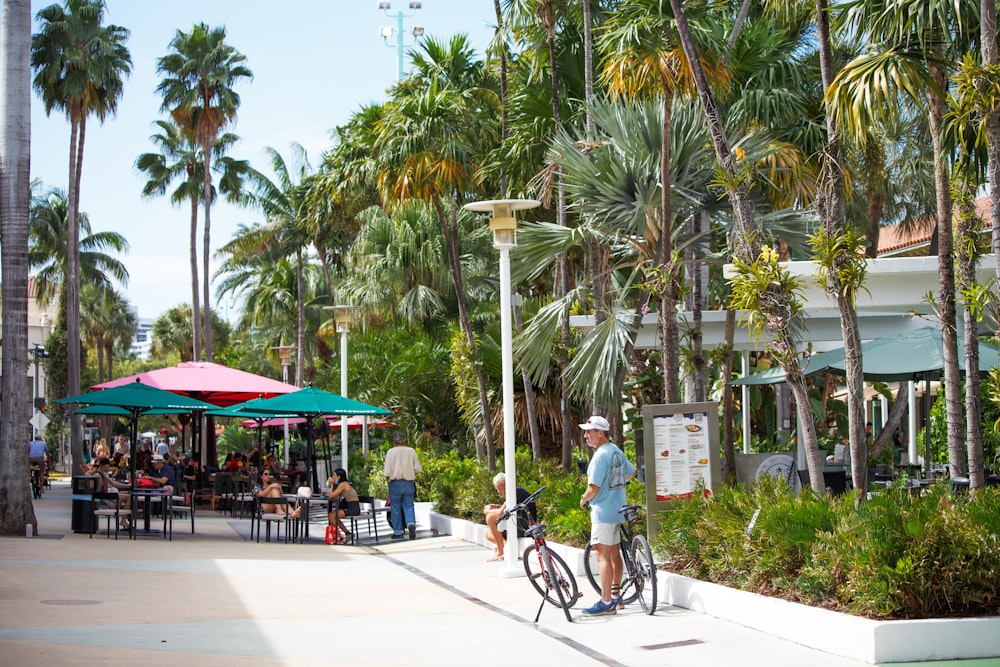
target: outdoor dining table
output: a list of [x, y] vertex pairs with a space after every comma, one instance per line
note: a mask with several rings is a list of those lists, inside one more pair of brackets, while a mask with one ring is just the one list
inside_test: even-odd
[[[154, 532], [151, 528], [151, 511], [154, 499], [159, 499], [161, 503], [163, 526], [162, 534], [164, 539], [172, 539], [172, 493], [162, 488], [135, 488], [130, 491], [131, 496], [133, 519], [140, 510], [140, 504], [143, 517], [143, 532], [148, 535]], [[138, 529], [133, 520], [130, 529], [130, 535], [134, 540], [137, 536]]]

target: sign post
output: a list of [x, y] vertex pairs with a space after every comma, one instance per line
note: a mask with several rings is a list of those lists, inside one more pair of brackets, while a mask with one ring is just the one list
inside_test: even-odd
[[721, 482], [718, 403], [648, 405], [643, 407], [643, 457], [645, 468], [648, 537], [651, 541], [657, 532], [656, 516], [659, 512], [670, 510], [675, 501], [692, 498], [699, 489], [707, 496], [715, 492]]

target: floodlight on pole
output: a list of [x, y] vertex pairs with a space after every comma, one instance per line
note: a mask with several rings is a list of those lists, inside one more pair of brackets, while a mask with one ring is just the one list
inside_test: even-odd
[[[337, 305], [330, 307], [323, 308], [331, 311], [336, 326], [336, 330], [340, 335], [341, 396], [348, 398], [348, 335], [350, 327], [354, 320], [354, 312], [358, 307], [347, 305]], [[341, 467], [349, 473], [348, 466], [349, 433], [347, 415], [341, 415]]]
[[[465, 210], [491, 213], [490, 228], [493, 234], [493, 242], [500, 255], [499, 267], [500, 277], [500, 303], [502, 354], [504, 461], [504, 472], [506, 480], [506, 501], [508, 508], [516, 505], [515, 425], [514, 420], [514, 386], [513, 373], [510, 252], [517, 244], [517, 222], [513, 212], [540, 206], [539, 200], [504, 199], [474, 202], [464, 205]], [[518, 576], [524, 572], [518, 565], [516, 529], [509, 529], [508, 534], [513, 542], [504, 548], [505, 567], [501, 572], [501, 576]], [[516, 527], [516, 518], [509, 524]]]
[[[288, 369], [290, 365], [292, 352], [297, 349], [296, 346], [288, 345], [279, 345], [270, 349], [277, 351], [282, 369], [282, 381], [288, 385]], [[289, 427], [287, 416], [283, 421], [283, 432], [284, 436], [283, 449], [283, 464], [286, 469], [289, 464]]]
[[[404, 37], [404, 27], [403, 20], [413, 16], [417, 10], [421, 9], [422, 3], [415, 0], [411, 0], [408, 5], [410, 12], [398, 11], [394, 13], [390, 12], [391, 2], [384, 0], [378, 0], [377, 5], [378, 10], [384, 11], [388, 17], [396, 19], [396, 27], [388, 26], [381, 26], [379, 30], [379, 36], [383, 38], [386, 46], [397, 49], [398, 82], [402, 80], [404, 75], [404, 51], [406, 47], [414, 45], [417, 39], [424, 35], [424, 28], [419, 26], [412, 27], [410, 34], [414, 40], [405, 44]], [[395, 36], [395, 44], [388, 41]]]

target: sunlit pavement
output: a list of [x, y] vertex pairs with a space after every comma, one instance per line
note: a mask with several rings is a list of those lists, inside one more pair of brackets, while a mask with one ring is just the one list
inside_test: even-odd
[[[59, 484], [35, 504], [40, 536], [0, 538], [0, 665], [323, 665], [497, 665], [538, 661], [551, 665], [776, 665], [843, 667], [864, 664], [814, 650], [679, 607], [662, 607], [652, 616], [645, 616], [636, 604], [613, 616], [586, 618], [579, 613], [597, 597], [589, 589], [573, 611], [574, 623], [567, 622], [560, 609], [546, 604], [536, 625], [533, 621], [541, 600], [526, 579], [497, 576], [504, 563], [487, 563], [488, 549], [449, 537], [422, 532], [415, 541], [391, 542], [385, 534], [378, 544], [355, 546], [247, 542], [244, 522], [206, 509], [197, 514], [195, 536], [184, 521], [176, 521], [172, 542], [153, 535], [134, 540], [70, 532], [70, 488]], [[997, 664], [991, 661], [963, 661], [962, 667]]]

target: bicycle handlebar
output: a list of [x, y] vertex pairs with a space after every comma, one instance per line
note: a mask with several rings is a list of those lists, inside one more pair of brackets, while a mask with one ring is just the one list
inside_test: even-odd
[[506, 510], [497, 520], [502, 521], [508, 519], [510, 516], [518, 511], [526, 509], [528, 505], [535, 502], [542, 492], [546, 490], [546, 486], [542, 486], [536, 491], [530, 495], [521, 502]]

